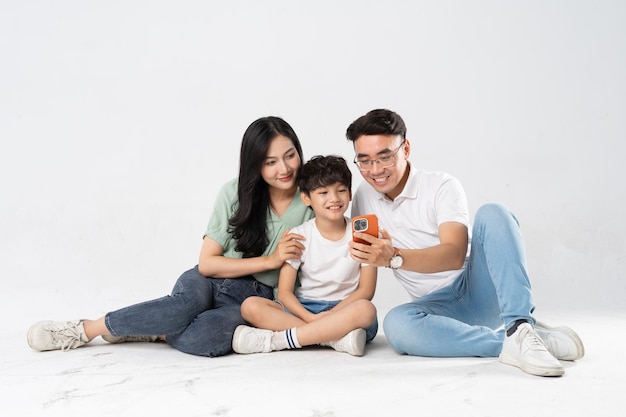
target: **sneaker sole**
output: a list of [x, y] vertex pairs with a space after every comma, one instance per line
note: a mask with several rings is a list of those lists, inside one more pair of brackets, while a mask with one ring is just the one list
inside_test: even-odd
[[585, 354], [584, 346], [582, 341], [576, 332], [572, 329], [566, 326], [551, 327], [541, 322], [537, 321], [535, 325], [535, 329], [544, 329], [549, 331], [558, 332], [562, 333], [566, 335], [575, 343], [577, 352], [575, 356], [557, 357], [557, 359], [561, 360], [570, 361], [574, 361], [583, 358]]
[[565, 371], [563, 367], [557, 368], [546, 368], [538, 367], [530, 365], [524, 365], [514, 358], [509, 355], [505, 354], [501, 354], [499, 357], [500, 362], [509, 365], [517, 367], [523, 371], [529, 374], [537, 376], [552, 377], [558, 377], [564, 375]]

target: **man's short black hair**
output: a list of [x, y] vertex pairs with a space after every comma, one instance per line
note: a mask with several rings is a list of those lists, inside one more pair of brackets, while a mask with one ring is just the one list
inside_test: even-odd
[[402, 140], [406, 139], [406, 126], [402, 118], [396, 113], [390, 110], [384, 109], [375, 109], [360, 117], [356, 120], [347, 128], [346, 135], [347, 139], [353, 142], [363, 135], [399, 135]]

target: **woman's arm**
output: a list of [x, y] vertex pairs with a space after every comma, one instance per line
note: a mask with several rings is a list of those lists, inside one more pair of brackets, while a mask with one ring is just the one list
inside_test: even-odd
[[237, 278], [272, 269], [278, 269], [286, 259], [299, 259], [305, 246], [300, 241], [305, 239], [302, 235], [289, 233], [288, 229], [282, 236], [276, 249], [271, 255], [248, 258], [231, 258], [223, 256], [223, 250], [222, 246], [208, 236], [204, 237], [198, 264], [199, 272], [205, 276], [217, 278]]
[[223, 256], [223, 247], [209, 237], [205, 236], [202, 244], [198, 266], [200, 273], [205, 276], [219, 278], [233, 278], [245, 276], [258, 272], [270, 269], [272, 265], [269, 261], [269, 257], [258, 257], [241, 259], [231, 258]]

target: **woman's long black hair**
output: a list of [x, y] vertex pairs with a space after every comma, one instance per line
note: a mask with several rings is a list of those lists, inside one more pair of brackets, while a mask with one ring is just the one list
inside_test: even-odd
[[253, 122], [244, 133], [241, 146], [238, 188], [238, 204], [236, 210], [229, 221], [229, 231], [237, 242], [236, 250], [243, 253], [243, 258], [261, 256], [269, 244], [266, 221], [270, 209], [269, 186], [261, 176], [261, 169], [266, 158], [271, 141], [278, 135], [283, 135], [291, 140], [300, 158], [300, 162], [302, 166], [303, 156], [300, 141], [291, 126], [281, 118], [268, 115]]

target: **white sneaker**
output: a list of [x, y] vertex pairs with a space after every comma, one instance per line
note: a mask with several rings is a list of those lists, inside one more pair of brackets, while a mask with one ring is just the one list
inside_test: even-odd
[[85, 344], [89, 341], [84, 331], [83, 322], [79, 320], [65, 322], [61, 321], [41, 321], [31, 326], [28, 331], [27, 338], [27, 342], [32, 349], [40, 351], [60, 350], [65, 351], [79, 347]]
[[102, 338], [109, 343], [113, 343], [114, 344], [118, 343], [133, 342], [156, 342], [159, 340], [158, 336], [137, 336], [133, 335], [125, 336], [120, 336], [120, 337], [109, 335], [102, 335]]
[[551, 327], [541, 322], [537, 321], [535, 327], [536, 332], [541, 339], [548, 350], [554, 357], [560, 360], [572, 361], [580, 359], [584, 356], [585, 352], [582, 341], [576, 332], [572, 329], [565, 326]]
[[237, 353], [243, 354], [258, 353], [264, 353], [271, 352], [271, 339], [274, 332], [270, 330], [260, 329], [244, 325], [239, 325], [236, 329], [233, 336], [232, 345], [233, 350]]
[[322, 344], [324, 346], [330, 346], [336, 351], [348, 353], [354, 356], [363, 356], [366, 342], [366, 330], [359, 328], [350, 332], [338, 340], [329, 342]]
[[560, 376], [564, 374], [564, 369], [557, 359], [549, 352], [533, 328], [529, 323], [522, 323], [511, 336], [505, 336], [499, 360], [503, 363], [518, 367], [529, 374], [541, 376]]

